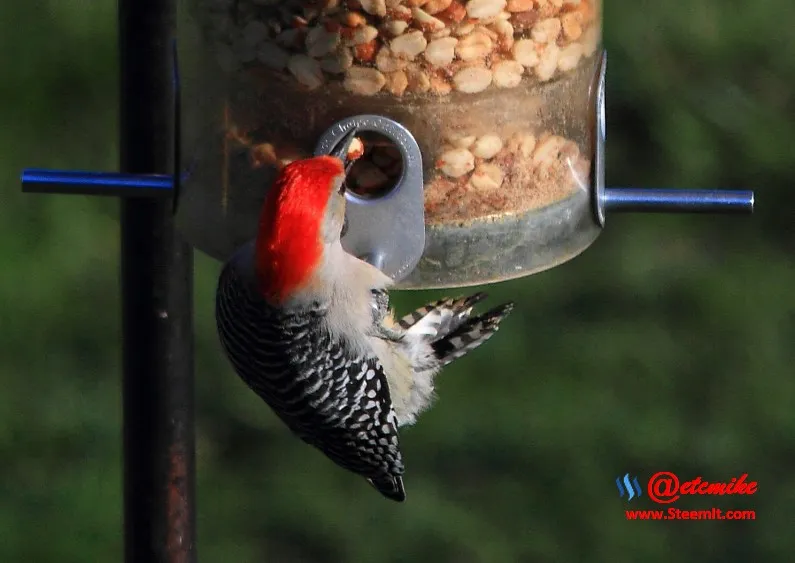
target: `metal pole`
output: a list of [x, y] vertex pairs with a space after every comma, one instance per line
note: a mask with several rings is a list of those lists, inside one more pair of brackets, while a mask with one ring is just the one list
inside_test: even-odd
[[[125, 198], [121, 202], [123, 355], [123, 402], [125, 562], [130, 563], [191, 563], [195, 561], [195, 482], [192, 294], [192, 249], [176, 234], [170, 199]], [[171, 42], [175, 36], [175, 0], [119, 0], [120, 82], [120, 172], [130, 174], [154, 174], [172, 170], [173, 165], [174, 115]]]

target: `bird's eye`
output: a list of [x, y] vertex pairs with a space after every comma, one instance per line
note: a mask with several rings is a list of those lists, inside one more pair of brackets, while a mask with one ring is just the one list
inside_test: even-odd
[[340, 237], [344, 237], [347, 232], [348, 228], [348, 221], [347, 216], [345, 216], [343, 222], [342, 228], [341, 230]]

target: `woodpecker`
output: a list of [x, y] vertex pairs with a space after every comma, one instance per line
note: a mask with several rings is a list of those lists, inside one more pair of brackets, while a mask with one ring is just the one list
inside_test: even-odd
[[338, 465], [364, 477], [384, 496], [395, 501], [405, 501], [404, 466], [397, 429], [410, 424], [434, 402], [434, 379], [441, 368], [487, 341], [514, 306], [509, 302], [478, 316], [472, 316], [473, 306], [487, 296], [482, 292], [463, 298], [437, 300], [397, 320], [390, 308], [387, 290], [394, 281], [372, 265], [344, 251], [340, 240], [345, 228], [345, 176], [349, 168], [348, 149], [356, 131], [351, 131], [332, 154], [292, 162], [282, 169], [264, 199], [256, 238], [238, 250], [221, 270], [216, 296], [216, 318], [221, 345], [238, 375], [256, 392], [295, 435], [319, 450]]

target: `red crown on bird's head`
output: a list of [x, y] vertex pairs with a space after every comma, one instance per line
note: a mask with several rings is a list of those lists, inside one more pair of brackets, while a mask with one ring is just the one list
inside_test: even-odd
[[321, 230], [330, 196], [336, 179], [345, 172], [342, 161], [333, 156], [320, 156], [293, 162], [282, 168], [265, 198], [261, 214], [256, 244], [256, 273], [260, 288], [266, 298], [275, 303], [283, 302], [295, 291], [308, 282], [322, 258]]

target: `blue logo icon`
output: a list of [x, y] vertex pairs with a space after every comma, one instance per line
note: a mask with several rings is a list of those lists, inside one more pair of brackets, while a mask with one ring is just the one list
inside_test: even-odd
[[637, 496], [639, 498], [642, 494], [642, 490], [636, 477], [631, 481], [628, 473], [624, 475], [623, 479], [620, 477], [616, 478], [616, 483], [620, 497], [624, 497], [625, 491], [628, 495], [627, 500], [630, 501]]

